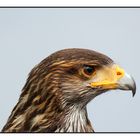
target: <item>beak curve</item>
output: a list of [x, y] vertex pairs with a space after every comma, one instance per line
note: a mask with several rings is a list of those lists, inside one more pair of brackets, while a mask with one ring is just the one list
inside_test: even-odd
[[125, 90], [131, 90], [132, 92], [133, 98], [136, 92], [136, 85], [134, 80], [132, 76], [131, 76], [126, 73], [125, 74], [122, 78], [118, 80], [117, 85], [118, 83], [118, 89]]
[[136, 92], [136, 85], [134, 80], [133, 77], [128, 74], [121, 68], [117, 65], [115, 65], [117, 64], [113, 65], [109, 67], [105, 67], [101, 69], [96, 72], [96, 78], [95, 76], [91, 82], [90, 81], [90, 86], [93, 88], [100, 88], [108, 90], [115, 89], [113, 90], [117, 89], [126, 90], [131, 90], [133, 95], [133, 98]]

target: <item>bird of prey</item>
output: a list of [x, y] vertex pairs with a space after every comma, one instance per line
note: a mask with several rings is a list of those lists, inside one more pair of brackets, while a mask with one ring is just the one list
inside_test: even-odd
[[132, 77], [125, 72], [120, 66], [115, 63], [112, 59], [105, 55], [92, 50], [84, 49], [73, 48], [61, 50], [52, 54], [42, 61], [32, 69], [27, 80], [25, 85], [22, 90], [20, 97], [9, 118], [5, 126], [3, 127], [2, 132], [94, 132], [89, 119], [87, 113], [86, 105], [97, 96], [101, 94], [110, 90], [116, 89], [125, 90], [131, 90], [134, 96], [136, 91], [136, 87], [135, 82]]

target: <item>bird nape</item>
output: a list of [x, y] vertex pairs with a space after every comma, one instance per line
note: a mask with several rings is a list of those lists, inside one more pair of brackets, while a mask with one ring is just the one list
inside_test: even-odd
[[25, 85], [23, 88], [18, 102], [14, 108], [6, 124], [2, 130], [2, 132], [94, 132], [94, 131], [88, 118], [86, 106], [89, 102], [97, 96], [107, 91], [115, 89], [128, 90], [132, 90], [133, 96], [135, 95], [136, 87], [135, 83], [132, 77], [130, 76], [111, 59], [103, 54], [91, 50], [83, 49], [65, 49], [57, 52], [51, 55], [42, 61], [32, 69]]

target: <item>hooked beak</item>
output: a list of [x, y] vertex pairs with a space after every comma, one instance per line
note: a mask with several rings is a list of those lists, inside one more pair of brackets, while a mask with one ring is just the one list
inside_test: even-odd
[[130, 90], [132, 91], [133, 96], [135, 95], [136, 91], [136, 85], [134, 80], [133, 77], [132, 77], [126, 73], [123, 69], [118, 66], [119, 65], [114, 64], [114, 65], [107, 67], [105, 67], [96, 71], [96, 76], [95, 76], [90, 84], [91, 87], [94, 88], [100, 88], [108, 90], [113, 89]]
[[134, 80], [132, 76], [131, 76], [126, 73], [125, 74], [119, 81], [118, 79], [117, 85], [118, 83], [118, 88], [122, 90], [131, 90], [132, 92], [133, 98], [136, 92], [136, 85]]

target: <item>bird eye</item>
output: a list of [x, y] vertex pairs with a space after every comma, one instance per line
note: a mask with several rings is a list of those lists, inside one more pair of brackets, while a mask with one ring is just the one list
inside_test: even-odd
[[83, 71], [83, 73], [87, 75], [87, 76], [91, 76], [95, 71], [95, 68], [92, 66], [86, 66], [88, 65], [84, 66]]

